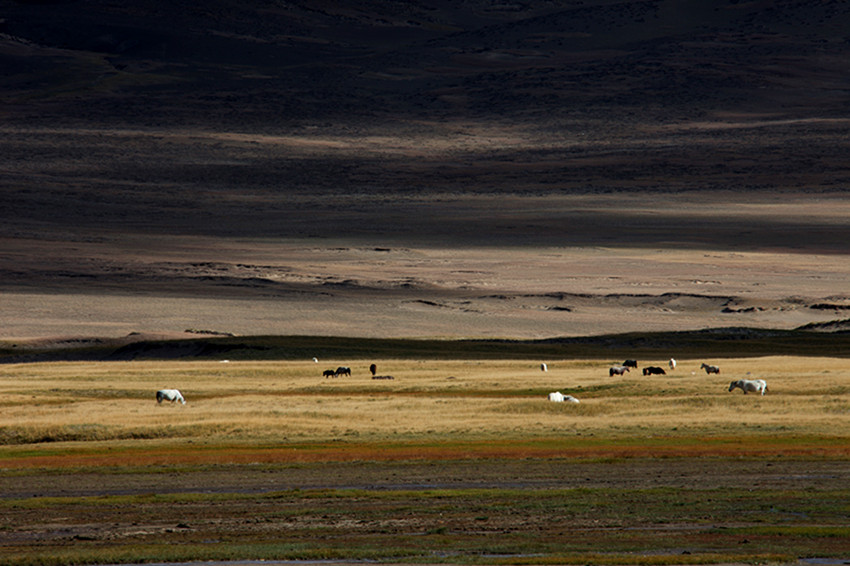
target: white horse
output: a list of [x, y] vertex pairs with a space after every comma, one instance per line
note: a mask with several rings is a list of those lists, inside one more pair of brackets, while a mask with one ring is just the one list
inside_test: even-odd
[[548, 400], [552, 402], [560, 402], [581, 403], [578, 399], [571, 395], [564, 395], [559, 392], [553, 392], [548, 395]]
[[766, 381], [761, 379], [757, 380], [741, 380], [731, 381], [729, 388], [730, 392], [739, 387], [746, 395], [749, 392], [759, 393], [763, 396], [768, 389]]
[[704, 363], [702, 363], [700, 367], [701, 369], [705, 369], [707, 375], [708, 374], [719, 374], [721, 369], [717, 366], [711, 365]]
[[548, 367], [546, 363], [541, 363], [540, 366], [541, 371], [546, 372], [548, 371]]
[[174, 402], [178, 401], [184, 405], [187, 403], [179, 390], [175, 389], [164, 389], [156, 392], [156, 398], [158, 403], [160, 403], [164, 400]]
[[623, 375], [625, 373], [630, 371], [629, 367], [625, 366], [614, 366], [609, 369], [609, 376], [619, 375]]
[[668, 362], [669, 367], [672, 371], [673, 370], [675, 369], [677, 365], [677, 361], [675, 359], [671, 358]]

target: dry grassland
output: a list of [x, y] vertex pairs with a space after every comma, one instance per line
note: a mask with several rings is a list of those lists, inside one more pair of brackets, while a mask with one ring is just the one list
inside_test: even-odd
[[[92, 441], [120, 446], [171, 446], [189, 443], [243, 445], [332, 442], [364, 444], [398, 443], [554, 440], [568, 446], [572, 441], [636, 439], [636, 444], [675, 444], [677, 438], [734, 438], [750, 440], [788, 438], [841, 438], [850, 428], [850, 367], [845, 359], [773, 357], [757, 359], [706, 360], [721, 365], [721, 376], [707, 375], [699, 369], [701, 360], [681, 360], [677, 369], [664, 376], [645, 377], [634, 371], [622, 377], [608, 377], [611, 360], [550, 361], [548, 373], [529, 361], [420, 361], [378, 360], [379, 373], [394, 375], [394, 380], [371, 380], [365, 363], [353, 364], [353, 377], [322, 378], [322, 369], [344, 364], [341, 360], [322, 362], [149, 362], [28, 364], [0, 369], [0, 439], [7, 456], [26, 446], [28, 454], [57, 450], [56, 441], [69, 448]], [[731, 379], [767, 378], [770, 391], [763, 397], [726, 391]], [[180, 388], [187, 400], [187, 405], [155, 404], [154, 391], [168, 387]], [[581, 404], [547, 402], [550, 391], [568, 392], [581, 400]]]
[[[0, 475], [4, 488], [0, 501], [0, 553], [15, 566], [235, 560], [324, 560], [470, 564], [801, 564], [799, 557], [840, 557], [848, 552], [846, 517], [850, 367], [845, 359], [784, 357], [706, 360], [721, 365], [720, 377], [699, 371], [700, 359], [683, 359], [668, 376], [607, 376], [612, 360], [550, 360], [548, 373], [529, 361], [440, 361], [376, 359], [380, 375], [393, 375], [393, 380], [371, 380], [367, 361], [277, 362], [198, 362], [38, 363], [0, 366]], [[763, 397], [726, 391], [730, 380], [765, 376], [771, 390]], [[155, 404], [155, 389], [177, 386], [186, 395], [187, 405]], [[557, 390], [579, 397], [581, 404], [548, 402], [547, 393]], [[351, 365], [353, 376], [323, 379], [323, 368]], [[662, 365], [662, 360], [641, 360], [641, 365]]]

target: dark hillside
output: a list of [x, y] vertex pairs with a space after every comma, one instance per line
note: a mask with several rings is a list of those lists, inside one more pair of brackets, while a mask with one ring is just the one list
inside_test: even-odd
[[116, 3], [103, 0], [55, 2], [13, 0], [0, 9], [0, 61], [5, 70], [0, 89], [7, 120], [33, 119], [46, 113], [98, 121], [107, 118], [156, 125], [205, 120], [258, 127], [302, 121], [385, 119], [395, 117], [507, 117], [540, 120], [582, 112], [650, 113], [685, 116], [733, 108], [796, 114], [832, 115], [847, 111], [849, 6], [844, 2], [705, 0], [527, 2], [507, 3], [484, 0], [463, 2], [215, 1], [200, 2], [149, 0]]
[[[501, 228], [472, 211], [453, 221], [441, 211], [406, 212], [407, 202], [392, 203], [400, 215], [383, 214], [384, 197], [423, 199], [431, 195], [490, 195], [478, 202], [498, 208], [500, 195], [606, 194], [620, 192], [736, 191], [750, 194], [843, 192], [850, 177], [846, 155], [846, 117], [850, 100], [850, 4], [843, 2], [704, 0], [524, 2], [404, 2], [229, 0], [112, 2], [101, 0], [56, 2], [13, 0], [0, 6], [0, 185], [5, 201], [0, 220], [9, 234], [43, 233], [47, 227], [283, 237], [322, 236], [327, 224], [349, 226], [349, 234], [378, 237], [468, 234], [483, 241], [512, 240], [517, 226], [532, 226], [534, 241], [609, 241], [605, 226], [615, 221], [632, 233], [647, 219], [569, 211], [536, 226], [519, 220]], [[754, 246], [785, 248], [805, 243], [794, 234], [805, 231], [813, 249], [844, 249], [847, 225], [810, 228], [807, 217], [798, 217], [791, 229], [752, 224]], [[717, 246], [729, 247], [724, 226], [695, 234], [686, 220], [659, 218], [658, 235], [640, 235], [656, 242], [717, 238]], [[349, 201], [354, 194], [376, 200]]]
[[[5, 0], [0, 8], [0, 291], [15, 296], [0, 308], [9, 338], [181, 331], [185, 328], [213, 328], [237, 334], [465, 337], [543, 337], [739, 326], [789, 329], [846, 317], [832, 305], [846, 305], [847, 262], [836, 260], [850, 253], [848, 130], [850, 122], [850, 3], [836, 0], [435, 0], [66, 0]], [[696, 300], [666, 308], [666, 294], [735, 297], [735, 302], [700, 311]], [[631, 313], [604, 296], [643, 296]], [[554, 304], [551, 297], [588, 295], [581, 308]]]

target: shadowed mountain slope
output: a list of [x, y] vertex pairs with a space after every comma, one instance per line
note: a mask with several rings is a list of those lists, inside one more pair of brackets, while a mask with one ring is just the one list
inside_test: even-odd
[[[329, 226], [346, 226], [347, 234], [367, 238], [469, 236], [480, 242], [514, 241], [519, 227], [539, 243], [621, 241], [606, 228], [617, 223], [633, 242], [681, 241], [700, 246], [715, 236], [721, 248], [740, 243], [740, 232], [704, 218], [711, 229], [694, 233], [676, 205], [671, 216], [652, 217], [653, 231], [635, 236], [650, 220], [603, 199], [606, 194], [630, 192], [842, 193], [850, 179], [846, 148], [850, 46], [850, 5], [842, 2], [704, 0], [521, 2], [470, 0], [465, 2], [213, 1], [203, 3], [153, 0], [135, 2], [15, 0], [0, 8], [0, 119], [0, 186], [6, 201], [0, 216], [7, 234], [44, 233], [46, 229], [117, 230], [270, 237], [325, 237]], [[777, 224], [748, 218], [754, 246], [787, 248], [810, 242], [813, 249], [842, 250], [849, 226], [802, 216]], [[538, 205], [509, 204], [518, 217], [501, 219], [504, 195], [552, 197], [587, 193], [601, 197], [590, 206], [550, 203], [550, 217], [540, 218]], [[430, 198], [473, 198], [436, 211]]]
[[[332, 334], [530, 337], [729, 326], [794, 327], [844, 318], [844, 311], [806, 309], [807, 304], [845, 305], [850, 229], [848, 130], [850, 123], [850, 3], [836, 0], [569, 0], [561, 1], [137, 0], [8, 0], [0, 7], [0, 291], [15, 297], [1, 311], [9, 336], [125, 334], [202, 327], [243, 334]], [[658, 305], [666, 293], [741, 298], [732, 306]], [[646, 296], [630, 314], [601, 296]], [[529, 298], [592, 295], [578, 307]]]
[[203, 117], [232, 125], [288, 124], [302, 120], [385, 119], [396, 117], [505, 117], [544, 120], [577, 112], [654, 113], [687, 117], [730, 108], [788, 113], [813, 112], [820, 116], [846, 111], [849, 8], [844, 2], [701, 0], [522, 2], [472, 0], [464, 2], [226, 1], [197, 2], [150, 0], [129, 3], [13, 0], [0, 11], [0, 60], [5, 71], [0, 92], [9, 119], [34, 118], [31, 110], [74, 108], [72, 118], [111, 119], [156, 125], [193, 122]]

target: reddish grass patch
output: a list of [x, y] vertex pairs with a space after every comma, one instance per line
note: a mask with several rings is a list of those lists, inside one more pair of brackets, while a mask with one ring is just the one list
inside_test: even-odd
[[638, 443], [633, 439], [621, 440], [553, 440], [446, 442], [424, 443], [313, 443], [266, 446], [248, 446], [226, 445], [198, 446], [183, 444], [166, 447], [114, 447], [105, 452], [88, 448], [69, 448], [66, 453], [46, 455], [7, 455], [2, 466], [7, 469], [107, 467], [138, 467], [164, 465], [201, 465], [266, 463], [270, 464], [327, 462], [489, 459], [543, 459], [564, 458], [590, 460], [644, 458], [761, 458], [776, 457], [850, 460], [850, 443], [844, 438], [714, 438], [652, 439]]

